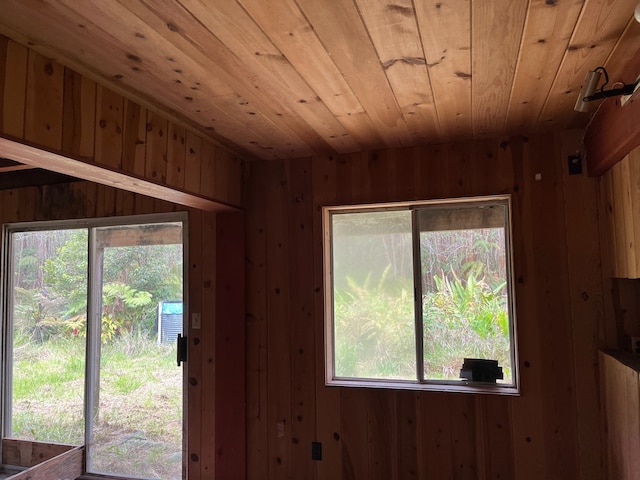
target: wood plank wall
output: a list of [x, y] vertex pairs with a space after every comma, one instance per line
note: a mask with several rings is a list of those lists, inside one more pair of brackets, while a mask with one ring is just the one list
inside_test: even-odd
[[176, 123], [86, 78], [64, 66], [0, 35], [0, 134], [93, 165], [213, 200], [225, 205], [242, 206], [242, 160], [231, 152], [214, 144], [203, 135]]
[[[189, 329], [189, 360], [187, 364], [188, 403], [187, 408], [188, 428], [188, 479], [193, 480], [216, 478], [242, 478], [245, 467], [245, 447], [244, 384], [235, 384], [229, 389], [224, 384], [226, 377], [244, 379], [244, 303], [236, 299], [244, 293], [243, 276], [228, 271], [242, 272], [244, 257], [242, 238], [243, 219], [241, 213], [216, 214], [182, 207], [171, 203], [88, 182], [77, 183], [0, 191], [0, 223], [25, 222], [37, 220], [49, 220], [188, 211], [189, 219], [188, 241], [189, 269], [188, 286], [189, 312], [201, 313], [201, 329]], [[228, 297], [237, 301], [231, 303], [223, 301], [218, 303], [218, 297]], [[224, 367], [220, 373], [218, 364]]]
[[604, 420], [606, 425], [607, 439], [605, 454], [607, 479], [624, 480], [637, 479], [640, 471], [640, 458], [637, 453], [640, 449], [640, 379], [639, 375], [640, 367], [640, 359], [627, 353], [609, 351], [600, 353], [600, 363], [602, 367], [602, 399], [604, 406]]
[[[567, 156], [576, 152], [580, 133], [570, 132], [559, 135], [491, 140], [251, 164], [248, 182], [246, 226], [247, 273], [247, 477], [251, 479], [471, 479], [603, 479], [598, 380], [598, 349], [603, 343], [603, 300], [597, 206], [596, 180], [583, 175], [568, 175]], [[518, 397], [326, 387], [323, 383], [323, 306], [321, 205], [329, 205], [467, 196], [512, 193], [517, 316], [522, 395]], [[322, 442], [322, 461], [311, 461], [311, 442]]]

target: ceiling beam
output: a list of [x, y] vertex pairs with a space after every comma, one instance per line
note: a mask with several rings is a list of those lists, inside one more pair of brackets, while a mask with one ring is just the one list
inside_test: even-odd
[[[619, 97], [605, 100], [593, 117], [586, 129], [583, 143], [586, 154], [586, 159], [589, 175], [594, 176], [602, 175], [632, 150], [640, 145], [640, 96], [638, 94], [624, 105], [622, 105]], [[625, 83], [634, 83], [640, 73], [640, 50], [639, 48], [629, 61], [621, 77]]]
[[237, 211], [237, 208], [203, 197], [161, 185], [150, 182], [146, 180], [107, 169], [103, 167], [41, 149], [0, 136], [0, 156], [9, 158], [18, 162], [86, 180], [96, 183], [198, 209], [217, 212], [224, 211]]

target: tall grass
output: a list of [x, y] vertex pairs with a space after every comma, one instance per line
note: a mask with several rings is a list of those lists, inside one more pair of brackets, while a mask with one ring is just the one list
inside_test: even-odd
[[[141, 471], [158, 471], [158, 478], [179, 478], [182, 461], [182, 370], [175, 365], [175, 346], [159, 344], [141, 334], [131, 333], [101, 346], [100, 401], [94, 432], [96, 459], [94, 463], [95, 468], [104, 472], [135, 476]], [[15, 349], [13, 381], [12, 437], [22, 439], [69, 444], [84, 444], [84, 379], [85, 373], [84, 338], [57, 337], [43, 342], [24, 342]], [[154, 458], [158, 461], [156, 466], [152, 464]]]

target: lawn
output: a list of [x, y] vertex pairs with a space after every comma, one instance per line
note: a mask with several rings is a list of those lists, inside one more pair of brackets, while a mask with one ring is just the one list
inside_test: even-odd
[[[102, 346], [100, 380], [99, 407], [94, 429], [94, 457], [93, 470], [135, 476], [147, 471], [146, 476], [168, 479], [181, 477], [182, 452], [182, 369], [176, 366], [175, 346], [160, 344], [141, 335], [126, 334]], [[84, 338], [78, 336], [74, 338], [55, 338], [42, 342], [27, 342], [14, 348], [12, 429], [14, 438], [70, 444], [84, 444], [84, 377], [85, 373]]]

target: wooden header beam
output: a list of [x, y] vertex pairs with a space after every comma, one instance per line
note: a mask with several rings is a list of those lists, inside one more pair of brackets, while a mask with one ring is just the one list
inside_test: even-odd
[[[626, 155], [635, 148], [640, 146], [640, 98], [637, 94], [634, 98], [622, 106], [619, 98], [606, 99], [592, 119], [585, 132], [584, 144], [589, 175], [596, 176], [601, 175], [622, 159]], [[640, 48], [630, 60], [623, 73], [622, 78], [626, 83], [634, 83], [640, 73]]]
[[235, 207], [203, 197], [151, 182], [84, 161], [75, 159], [38, 148], [0, 136], [0, 156], [32, 166], [72, 176], [104, 185], [203, 210], [216, 212], [227, 211], [238, 211]]

